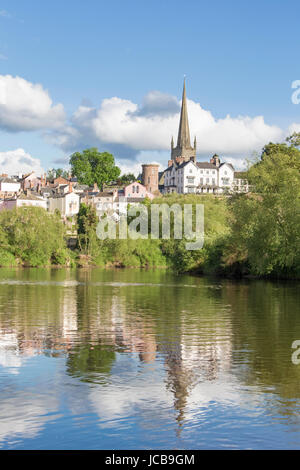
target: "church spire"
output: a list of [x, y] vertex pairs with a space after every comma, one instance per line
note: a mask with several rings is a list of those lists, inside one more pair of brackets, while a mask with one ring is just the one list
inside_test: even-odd
[[183, 89], [181, 110], [177, 144], [175, 148], [172, 139], [171, 144], [171, 159], [177, 163], [187, 162], [191, 160], [195, 162], [196, 160], [196, 141], [194, 141], [194, 147], [191, 146], [190, 139], [190, 133], [189, 128], [187, 108], [186, 91], [185, 78], [184, 80]]
[[190, 140], [190, 136], [188, 118], [187, 108], [186, 97], [186, 90], [185, 79], [184, 77], [184, 82], [182, 98], [182, 102], [180, 119], [179, 130], [178, 134], [177, 147], [182, 148], [189, 148], [191, 147]]

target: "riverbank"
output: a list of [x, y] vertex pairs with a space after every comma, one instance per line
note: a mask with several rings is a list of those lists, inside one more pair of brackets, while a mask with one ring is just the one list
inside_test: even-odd
[[266, 228], [263, 224], [266, 219], [270, 224], [270, 215], [259, 206], [265, 203], [255, 195], [239, 195], [229, 198], [210, 195], [173, 195], [157, 198], [153, 202], [145, 201], [146, 206], [150, 211], [154, 204], [180, 205], [189, 204], [195, 207], [197, 203], [204, 205], [204, 244], [202, 250], [186, 250], [186, 240], [171, 239], [150, 239], [150, 233], [148, 239], [111, 239], [99, 240], [96, 235], [97, 218], [92, 213], [92, 208], [84, 209], [78, 217], [78, 226], [83, 228], [77, 238], [77, 245], [72, 249], [68, 248], [66, 228], [57, 214], [50, 214], [42, 209], [30, 207], [0, 212], [0, 267], [84, 267], [151, 268], [166, 269], [176, 273], [190, 273], [198, 275], [210, 275], [227, 278], [297, 279], [300, 279], [300, 270], [299, 232], [290, 225], [289, 227], [295, 238], [286, 237], [281, 223], [274, 227], [266, 233]]

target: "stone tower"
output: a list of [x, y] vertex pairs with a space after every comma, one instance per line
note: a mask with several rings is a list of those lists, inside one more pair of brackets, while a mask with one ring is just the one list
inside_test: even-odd
[[177, 147], [174, 147], [174, 141], [172, 136], [171, 145], [171, 160], [180, 163], [191, 160], [196, 162], [196, 136], [194, 140], [194, 145], [192, 148], [190, 141], [190, 133], [189, 128], [187, 108], [186, 97], [186, 92], [185, 79], [184, 81], [181, 111], [179, 127], [177, 143]]
[[158, 189], [158, 170], [159, 166], [160, 165], [152, 163], [154, 164], [143, 164], [142, 167], [142, 183], [150, 193], [154, 194]]

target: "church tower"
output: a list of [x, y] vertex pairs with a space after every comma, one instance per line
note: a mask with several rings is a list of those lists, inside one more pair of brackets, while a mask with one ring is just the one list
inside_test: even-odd
[[185, 78], [184, 81], [182, 100], [181, 111], [179, 127], [177, 143], [177, 147], [174, 147], [174, 142], [172, 136], [171, 147], [171, 160], [174, 162], [180, 163], [191, 160], [195, 162], [196, 160], [196, 137], [194, 140], [194, 145], [192, 148], [190, 141], [190, 135], [187, 110], [186, 93]]

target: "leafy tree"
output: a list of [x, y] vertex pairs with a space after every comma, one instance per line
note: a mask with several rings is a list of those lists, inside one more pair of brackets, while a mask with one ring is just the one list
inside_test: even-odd
[[290, 277], [300, 275], [300, 152], [297, 148], [283, 144], [269, 144], [263, 149], [262, 159], [252, 166], [248, 171], [248, 179], [255, 192], [249, 195], [239, 195], [234, 197], [231, 202], [231, 209], [233, 217], [231, 242], [227, 246], [224, 259], [227, 264], [235, 262], [244, 263], [248, 262], [252, 273], [261, 275], [284, 276]]
[[300, 133], [298, 133], [294, 132], [291, 136], [287, 137], [286, 140], [288, 142], [293, 146], [296, 147], [300, 146]]
[[130, 184], [132, 182], [136, 181], [136, 178], [134, 174], [130, 173], [122, 175], [119, 179], [118, 182], [118, 183], [128, 185], [126, 184]]
[[83, 204], [80, 205], [79, 213], [77, 215], [78, 237], [78, 243], [80, 250], [84, 253], [88, 255], [92, 254], [97, 256], [99, 252], [99, 247], [97, 242], [96, 229], [98, 220], [95, 208], [90, 205]]
[[54, 169], [49, 169], [47, 173], [47, 178], [52, 181], [56, 178], [60, 177], [60, 176], [66, 179], [69, 179], [69, 172], [61, 168], [56, 168], [58, 169], [52, 168]]
[[72, 175], [78, 178], [79, 183], [91, 186], [96, 182], [99, 188], [103, 188], [103, 184], [117, 179], [120, 174], [120, 169], [115, 165], [115, 161], [113, 155], [107, 152], [100, 153], [97, 148], [84, 149], [83, 152], [76, 152], [71, 155], [70, 160]]
[[22, 207], [12, 210], [5, 210], [0, 212], [0, 223], [1, 231], [0, 236], [1, 242], [1, 247], [17, 259], [21, 264], [29, 266], [44, 266], [53, 263], [58, 264], [59, 261], [69, 265], [70, 257], [66, 246], [65, 237], [65, 228], [62, 222], [58, 216], [54, 214], [50, 214], [41, 208], [33, 207]]

